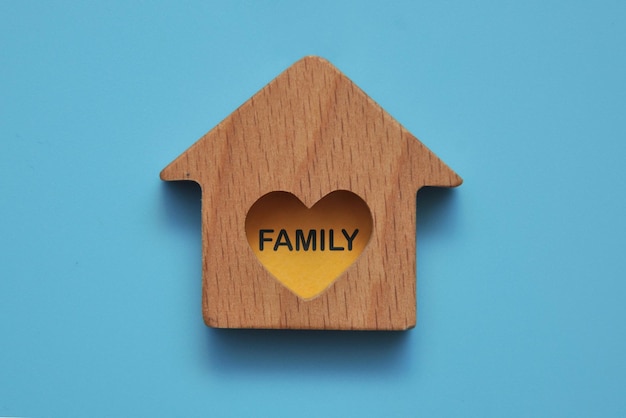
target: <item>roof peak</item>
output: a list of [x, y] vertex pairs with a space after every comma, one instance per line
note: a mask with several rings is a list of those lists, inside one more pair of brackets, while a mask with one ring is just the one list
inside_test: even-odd
[[[201, 179], [216, 175], [213, 168], [192, 164], [189, 160], [209, 158], [208, 154], [224, 153], [230, 157], [212, 161], [213, 166], [218, 165], [230, 166], [245, 154], [250, 163], [267, 159], [269, 153], [281, 157], [281, 166], [266, 166], [266, 173], [289, 169], [284, 175], [296, 179], [304, 175], [310, 175], [331, 161], [335, 168], [343, 172], [340, 177], [353, 177], [362, 170], [388, 170], [399, 164], [405, 180], [417, 188], [427, 186], [458, 187], [462, 179], [334, 65], [322, 57], [310, 55], [302, 58], [286, 69], [205, 135], [161, 172], [162, 180], [194, 180], [202, 184]], [[257, 172], [258, 166], [244, 170], [249, 173]], [[238, 155], [233, 155], [233, 149], [237, 149]]]

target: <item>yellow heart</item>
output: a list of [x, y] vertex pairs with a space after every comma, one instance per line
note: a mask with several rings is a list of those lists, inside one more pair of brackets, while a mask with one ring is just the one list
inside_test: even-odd
[[261, 264], [281, 283], [302, 299], [310, 299], [316, 297], [328, 288], [362, 253], [370, 239], [373, 223], [371, 213], [366, 203], [357, 195], [347, 190], [337, 190], [325, 196], [309, 209], [293, 194], [281, 191], [272, 192], [263, 196], [254, 203], [247, 213], [245, 227], [248, 243]]

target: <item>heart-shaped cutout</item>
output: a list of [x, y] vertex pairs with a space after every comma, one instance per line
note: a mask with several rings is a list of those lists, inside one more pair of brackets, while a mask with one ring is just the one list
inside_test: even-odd
[[370, 239], [373, 223], [371, 213], [366, 203], [357, 195], [347, 190], [337, 190], [325, 196], [309, 209], [293, 194], [282, 191], [271, 192], [258, 199], [249, 210], [245, 222], [245, 229], [248, 243], [260, 262], [276, 279], [300, 298], [311, 299], [325, 291], [362, 253]]

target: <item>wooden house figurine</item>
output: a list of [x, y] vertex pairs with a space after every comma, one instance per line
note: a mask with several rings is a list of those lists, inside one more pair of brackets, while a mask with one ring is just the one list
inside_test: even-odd
[[455, 187], [461, 184], [462, 179], [334, 66], [320, 57], [305, 57], [291, 66], [200, 139], [161, 172], [161, 179], [166, 181], [191, 180], [200, 184], [202, 191], [202, 214], [203, 280], [202, 303], [204, 320], [210, 327], [233, 328], [335, 329], [344, 330], [405, 330], [416, 324], [416, 192], [423, 186]]

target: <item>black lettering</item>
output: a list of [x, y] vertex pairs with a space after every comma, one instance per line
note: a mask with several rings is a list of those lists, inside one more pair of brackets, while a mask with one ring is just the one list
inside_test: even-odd
[[308, 251], [311, 246], [313, 251], [317, 250], [316, 249], [316, 230], [313, 229], [309, 231], [308, 235], [305, 241], [303, 230], [299, 229], [295, 230], [296, 238], [295, 236], [296, 244], [295, 242], [296, 251], [300, 251], [300, 245], [302, 242], [302, 247], [304, 251]]
[[265, 238], [264, 235], [266, 233], [272, 233], [275, 231], [272, 229], [262, 229], [260, 230], [259, 231], [259, 250], [262, 251], [264, 250], [264, 243], [267, 242], [271, 242], [273, 238]]
[[348, 246], [348, 250], [351, 251], [353, 248], [353, 242], [357, 235], [359, 231], [359, 229], [355, 229], [352, 235], [350, 236], [345, 229], [342, 229], [342, 232], [347, 241]]
[[343, 251], [344, 249], [344, 247], [335, 247], [334, 244], [334, 231], [335, 230], [331, 229], [329, 231], [329, 250], [334, 251]]
[[286, 246], [288, 247], [289, 251], [293, 251], [293, 248], [291, 242], [285, 229], [281, 229], [278, 235], [276, 242], [274, 246], [274, 251], [277, 251], [279, 246]]

